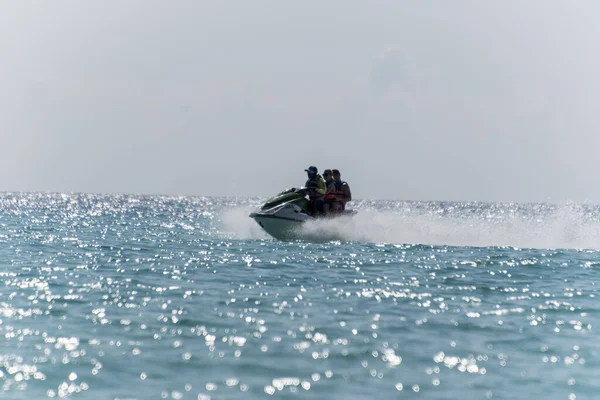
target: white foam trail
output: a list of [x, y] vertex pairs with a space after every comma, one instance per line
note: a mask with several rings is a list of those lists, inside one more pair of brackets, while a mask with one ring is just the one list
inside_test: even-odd
[[[590, 220], [580, 208], [565, 205], [543, 216], [539, 214], [524, 216], [506, 209], [492, 213], [484, 210], [477, 215], [472, 214], [447, 216], [439, 213], [437, 209], [387, 211], [361, 210], [353, 217], [312, 221], [303, 225], [300, 233], [303, 239], [324, 241], [337, 240], [372, 243], [416, 244], [462, 246], [508, 246], [524, 248], [575, 248], [600, 249], [600, 220]], [[238, 239], [264, 239], [269, 237], [248, 215], [252, 209], [232, 209], [223, 214], [223, 220], [228, 230], [234, 233]]]
[[344, 219], [311, 221], [303, 227], [303, 233], [311, 237], [327, 237], [331, 240], [336, 236], [338, 240], [379, 243], [414, 244], [462, 246], [507, 246], [533, 248], [600, 248], [600, 223], [584, 223], [577, 214], [562, 209], [546, 220], [530, 220], [518, 217], [513, 217], [500, 221], [491, 219], [439, 217], [431, 215], [406, 215], [390, 212], [364, 211], [351, 218]]
[[221, 219], [223, 223], [225, 230], [236, 238], [238, 239], [255, 240], [269, 239], [271, 237], [248, 215], [257, 207], [240, 207], [224, 211], [221, 215]]

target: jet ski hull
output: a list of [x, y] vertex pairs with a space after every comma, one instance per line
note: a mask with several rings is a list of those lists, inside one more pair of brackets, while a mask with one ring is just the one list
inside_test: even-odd
[[298, 236], [297, 233], [303, 223], [304, 222], [299, 221], [282, 219], [274, 217], [261, 215], [255, 215], [251, 214], [251, 216], [263, 229], [267, 233], [274, 238], [280, 240], [293, 240]]
[[250, 214], [250, 217], [254, 219], [270, 236], [280, 240], [288, 240], [297, 238], [299, 229], [303, 223], [314, 218], [305, 213], [301, 208], [294, 204], [286, 203], [267, 211], [257, 211]]

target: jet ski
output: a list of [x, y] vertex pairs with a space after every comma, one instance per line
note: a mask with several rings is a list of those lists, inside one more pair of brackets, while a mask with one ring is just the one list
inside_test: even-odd
[[260, 208], [249, 215], [271, 236], [280, 240], [293, 240], [302, 238], [302, 234], [301, 229], [303, 224], [319, 219], [337, 218], [344, 216], [354, 215], [356, 212], [352, 210], [346, 210], [340, 213], [335, 213], [324, 216], [315, 217], [311, 215], [308, 195], [310, 188], [303, 187], [298, 189], [294, 188], [283, 191], [266, 201]]

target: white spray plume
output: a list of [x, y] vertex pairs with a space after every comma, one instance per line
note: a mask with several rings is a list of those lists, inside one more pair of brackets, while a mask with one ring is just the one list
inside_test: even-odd
[[[303, 225], [299, 233], [304, 240], [336, 240], [370, 243], [416, 244], [462, 246], [509, 246], [525, 248], [581, 248], [600, 249], [600, 217], [597, 210], [592, 214], [581, 205], [566, 204], [561, 206], [512, 204], [484, 205], [473, 203], [413, 203], [405, 202], [381, 211], [363, 204], [356, 216], [312, 221]], [[250, 208], [228, 210], [222, 215], [226, 230], [232, 232], [238, 239], [264, 239], [270, 237], [248, 216]]]

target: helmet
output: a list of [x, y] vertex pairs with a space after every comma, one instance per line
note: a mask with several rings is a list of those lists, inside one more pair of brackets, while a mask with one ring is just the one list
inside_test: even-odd
[[308, 174], [317, 174], [318, 172], [318, 170], [316, 166], [310, 166], [309, 168], [305, 170]]

